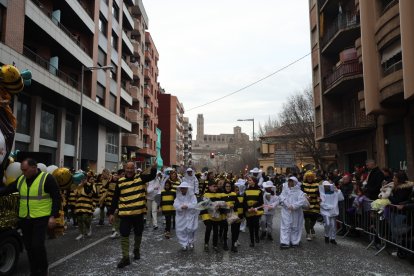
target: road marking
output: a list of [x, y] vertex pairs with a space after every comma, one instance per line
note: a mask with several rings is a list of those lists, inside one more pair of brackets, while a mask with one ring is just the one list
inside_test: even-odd
[[49, 266], [49, 270], [65, 262], [75, 256], [98, 244], [101, 242], [105, 241], [106, 239], [110, 238], [110, 235], [107, 236], [102, 238], [86, 246], [81, 249], [74, 252], [57, 261], [56, 261], [50, 265]]

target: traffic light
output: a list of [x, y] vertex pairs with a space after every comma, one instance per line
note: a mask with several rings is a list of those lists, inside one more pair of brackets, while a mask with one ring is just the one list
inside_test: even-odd
[[213, 159], [214, 159], [215, 155], [215, 153], [213, 152], [211, 153], [210, 154], [210, 158]]

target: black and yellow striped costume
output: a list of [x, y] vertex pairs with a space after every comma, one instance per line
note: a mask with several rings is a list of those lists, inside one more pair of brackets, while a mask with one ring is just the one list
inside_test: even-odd
[[248, 209], [253, 208], [261, 207], [263, 204], [263, 193], [258, 187], [256, 188], [250, 188], [250, 187], [246, 189], [244, 196], [243, 205], [244, 203], [245, 215], [247, 217], [256, 216], [260, 216], [264, 213], [263, 209], [260, 209], [255, 212], [248, 212]]
[[95, 207], [99, 207], [99, 199], [101, 195], [102, 186], [102, 182], [98, 182], [94, 183], [94, 188], [96, 192], [95, 197], [93, 199]]
[[169, 182], [170, 183], [171, 191], [176, 192], [177, 187], [179, 186], [181, 182], [180, 181], [178, 178], [176, 180], [168, 179], [167, 178], [167, 182]]
[[105, 193], [106, 193], [105, 197], [104, 204], [108, 209], [111, 207], [114, 194], [116, 186], [116, 184], [113, 180], [106, 185], [104, 189], [105, 189]]
[[240, 219], [242, 219], [244, 216], [243, 201], [244, 203], [244, 195], [237, 195], [238, 203], [237, 208], [237, 212]]
[[[118, 213], [119, 217], [141, 215], [146, 213], [146, 184], [139, 175], [138, 177], [130, 178], [123, 177], [119, 179], [117, 184], [115, 193], [117, 193], [118, 197], [117, 203]], [[114, 208], [114, 206], [111, 207]]]
[[162, 213], [164, 216], [171, 215], [175, 215], [175, 210], [173, 206], [176, 195], [176, 193], [171, 190], [163, 190], [161, 193], [161, 201], [160, 205], [161, 207]]
[[[204, 221], [210, 220], [215, 221], [221, 221], [225, 219], [225, 215], [222, 215], [218, 218], [212, 218], [208, 211], [209, 210], [202, 210], [200, 213], [201, 219]], [[222, 201], [224, 200], [223, 195], [223, 193], [217, 193], [207, 192], [204, 194], [204, 198], [208, 198], [213, 202], [218, 201]]]
[[67, 204], [69, 208], [74, 207], [76, 204], [76, 193], [75, 189], [71, 190], [70, 190], [68, 198]]
[[84, 186], [80, 187], [77, 188], [76, 193], [77, 196], [75, 208], [75, 213], [78, 214], [93, 214], [94, 210], [94, 200], [93, 202], [94, 194], [94, 190], [92, 185], [85, 184]]
[[302, 192], [306, 193], [309, 198], [310, 208], [306, 210], [304, 210], [304, 213], [310, 213], [319, 214], [320, 210], [319, 196], [319, 183], [316, 182], [312, 183], [308, 183], [304, 181], [301, 186]]
[[230, 208], [235, 210], [237, 212], [238, 200], [237, 196], [235, 192], [231, 192], [229, 193], [223, 193], [223, 198], [222, 200], [226, 202], [226, 203], [229, 207]]

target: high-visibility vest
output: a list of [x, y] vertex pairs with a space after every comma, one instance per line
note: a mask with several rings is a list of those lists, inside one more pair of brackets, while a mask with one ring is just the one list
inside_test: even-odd
[[139, 176], [132, 178], [124, 178], [119, 179], [118, 186], [120, 192], [119, 195], [118, 209], [119, 209], [118, 215], [121, 217], [124, 216], [129, 216], [140, 215], [146, 213], [146, 186]]
[[48, 173], [41, 172], [29, 187], [26, 181], [26, 177], [22, 176], [18, 179], [17, 189], [18, 189], [20, 195], [19, 214], [19, 218], [36, 218], [50, 216], [52, 207], [52, 200], [49, 194], [44, 191], [44, 186]]
[[[262, 193], [263, 192], [259, 189], [247, 189], [245, 192], [245, 198], [248, 208], [253, 207], [259, 200], [259, 198]], [[263, 209], [260, 209], [253, 213], [247, 211], [246, 213], [246, 217], [256, 216], [260, 216], [264, 213]]]
[[174, 215], [175, 213], [175, 211], [174, 206], [173, 206], [176, 195], [176, 193], [170, 190], [169, 191], [165, 190], [164, 189], [161, 193], [161, 202], [160, 204], [163, 216], [164, 215]]

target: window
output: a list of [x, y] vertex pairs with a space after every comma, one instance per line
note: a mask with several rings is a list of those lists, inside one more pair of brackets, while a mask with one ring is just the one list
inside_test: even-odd
[[118, 154], [119, 150], [119, 137], [118, 133], [111, 132], [107, 132], [106, 151], [106, 153], [113, 154]]
[[320, 107], [317, 107], [315, 110], [315, 125], [318, 126], [321, 124], [321, 111]]
[[113, 18], [117, 21], [119, 21], [119, 8], [116, 4], [115, 1], [112, 7], [112, 12]]
[[117, 81], [117, 70], [118, 70], [116, 65], [112, 62], [111, 61], [111, 65], [112, 67], [110, 71], [110, 76], [113, 80]]
[[106, 64], [106, 60], [107, 56], [105, 52], [99, 47], [98, 48], [98, 60], [97, 62], [99, 66], [105, 66]]
[[42, 106], [41, 117], [40, 136], [40, 138], [51, 140], [57, 140], [57, 111], [54, 109], [50, 107], [46, 106]]
[[45, 146], [40, 146], [39, 149], [40, 152], [49, 153], [51, 158], [50, 159], [51, 164], [55, 164], [56, 158], [56, 148], [49, 147]]
[[17, 108], [17, 120], [18, 124], [17, 125], [17, 132], [23, 134], [30, 135], [30, 105], [30, 98], [26, 96], [22, 95], [18, 95]]
[[97, 83], [96, 97], [95, 101], [99, 104], [102, 105], [104, 105], [105, 95], [105, 89], [101, 84]]
[[24, 151], [29, 151], [29, 144], [27, 143], [16, 141], [15, 142], [15, 150]]
[[76, 128], [75, 124], [75, 120], [73, 116], [69, 115], [66, 116], [65, 129], [65, 143], [71, 145], [75, 145], [75, 131], [74, 131]]
[[5, 10], [1, 5], [0, 8], [0, 41], [4, 41], [4, 34], [5, 22], [4, 24], [5, 18]]
[[111, 46], [114, 48], [112, 49], [118, 50], [118, 36], [113, 32], [112, 31], [111, 42]]
[[116, 97], [112, 94], [110, 94], [109, 101], [109, 110], [114, 113], [116, 112]]
[[99, 21], [99, 30], [106, 38], [107, 36], [107, 22], [105, 18], [101, 15], [100, 14]]

